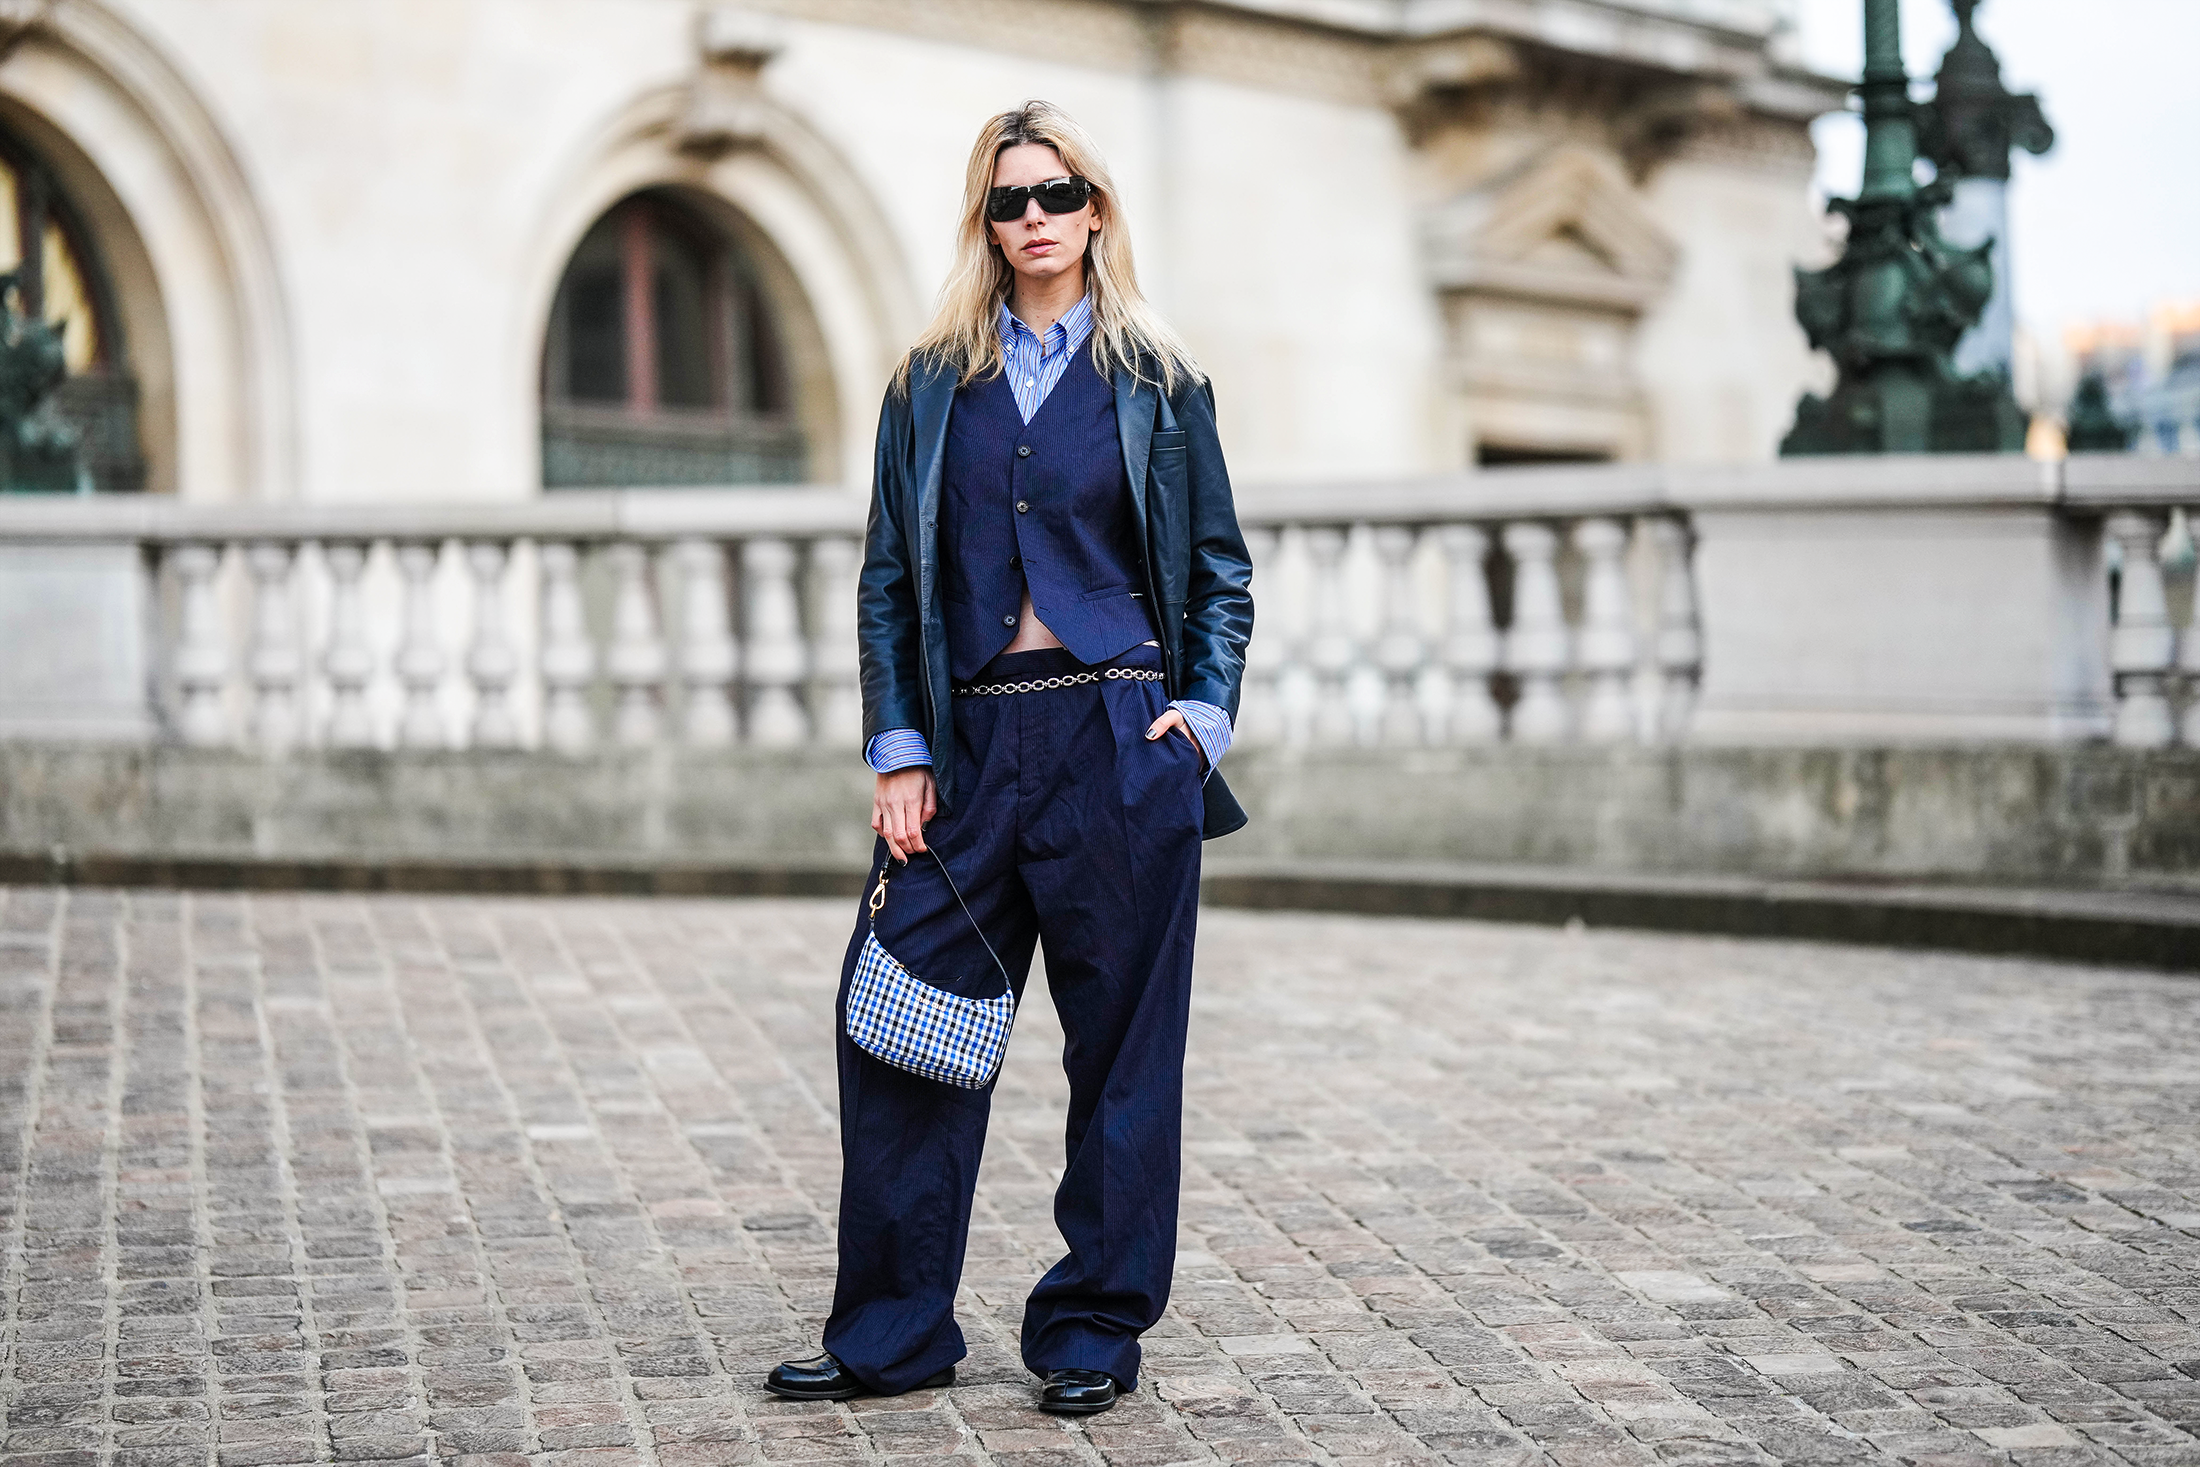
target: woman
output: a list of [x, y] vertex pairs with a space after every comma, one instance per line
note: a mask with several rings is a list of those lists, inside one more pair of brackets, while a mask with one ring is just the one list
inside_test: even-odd
[[[867, 758], [876, 772], [877, 874], [897, 865], [874, 931], [885, 950], [928, 984], [971, 999], [998, 995], [997, 949], [1019, 1003], [1035, 942], [1043, 942], [1070, 1086], [1066, 1164], [1054, 1212], [1069, 1249], [1027, 1301], [1021, 1349], [1053, 1412], [1102, 1411], [1137, 1383], [1141, 1336], [1166, 1306], [1175, 1258], [1183, 1059], [1201, 843], [1246, 819], [1211, 768], [1228, 747], [1251, 624], [1250, 567], [1233, 508], [1208, 386], [1180, 341], [1139, 294], [1120, 198], [1091, 139], [1059, 109], [1035, 101], [985, 124], [968, 165], [957, 261], [936, 319], [903, 364], [882, 408], [859, 609]], [[880, 1062], [846, 1037], [849, 984], [870, 924], [860, 912], [840, 991], [839, 1081], [844, 1164], [836, 1296], [819, 1357], [776, 1367], [767, 1387], [792, 1399], [839, 1399], [949, 1384], [966, 1347], [953, 1314], [992, 1088], [960, 1089]]]

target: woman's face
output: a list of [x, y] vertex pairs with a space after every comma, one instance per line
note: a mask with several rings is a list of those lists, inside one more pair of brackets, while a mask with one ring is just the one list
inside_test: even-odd
[[[1046, 214], [1036, 199], [1028, 200], [1022, 217], [1007, 223], [987, 222], [996, 242], [1021, 280], [1036, 282], [1081, 269], [1089, 241], [1100, 227], [1100, 206], [1097, 197], [1072, 214]], [[1005, 149], [997, 158], [992, 187], [1026, 186], [1069, 176], [1071, 171], [1052, 147], [1029, 142]]]

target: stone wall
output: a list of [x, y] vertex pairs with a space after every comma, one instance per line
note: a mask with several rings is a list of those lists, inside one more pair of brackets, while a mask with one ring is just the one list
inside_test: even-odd
[[[1945, 878], [2053, 885], [2154, 884], [2200, 887], [2200, 753], [2070, 749], [1616, 749], [1494, 747], [1420, 750], [1243, 750], [1227, 766], [1254, 823], [1208, 850], [1220, 862], [1444, 861], [1659, 874], [1739, 872], [1761, 877]], [[520, 753], [312, 753], [277, 762], [224, 751], [14, 743], [0, 746], [0, 852], [41, 863], [51, 858], [322, 863], [352, 868], [465, 866], [578, 870], [700, 868], [837, 873], [861, 867], [869, 852], [867, 771], [844, 751], [609, 752], [575, 759]]]
[[[71, 0], [30, 33], [0, 69], [0, 121], [55, 159], [108, 264], [143, 396], [151, 484], [197, 502], [514, 502], [540, 492], [542, 352], [554, 291], [574, 247], [605, 211], [636, 190], [668, 189], [740, 230], [779, 312], [815, 480], [861, 478], [881, 391], [947, 271], [966, 151], [982, 118], [1036, 95], [1069, 107], [1110, 156], [1147, 287], [1214, 376], [1232, 469], [1253, 482], [1455, 470], [1485, 447], [1692, 462], [1762, 461], [1815, 368], [1789, 309], [1790, 265], [1823, 249], [1807, 200], [1810, 117], [1841, 105], [1842, 88], [1786, 67], [1766, 12], [1529, 1], [1411, 27], [1395, 5], [1309, 7], [1269, 0], [1164, 7], [1124, 0], [631, 0], [451, 0], [432, 6], [208, 0]], [[711, 49], [700, 15], [752, 37], [753, 51]], [[691, 127], [728, 107], [741, 124], [729, 133]], [[1216, 213], [1251, 215], [1216, 247]], [[1431, 279], [1432, 243], [1452, 265]]]

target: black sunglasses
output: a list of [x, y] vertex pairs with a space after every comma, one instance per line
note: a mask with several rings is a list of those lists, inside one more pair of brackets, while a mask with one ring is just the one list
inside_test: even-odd
[[1074, 175], [1025, 186], [995, 187], [989, 191], [986, 204], [986, 216], [995, 223], [1013, 222], [1025, 213], [1031, 200], [1036, 199], [1045, 213], [1055, 216], [1072, 212], [1086, 205], [1095, 190], [1085, 178]]

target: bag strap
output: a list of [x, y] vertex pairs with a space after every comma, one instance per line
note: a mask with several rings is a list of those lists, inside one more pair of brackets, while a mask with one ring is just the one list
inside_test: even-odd
[[[968, 907], [939, 853], [927, 847], [928, 853], [932, 854], [958, 903], [979, 939], [1003, 976], [1009, 992], [1013, 995], [1014, 985], [1005, 966]], [[884, 904], [893, 859], [890, 853], [882, 862], [877, 883], [867, 903], [871, 928], [875, 929], [877, 915]]]

